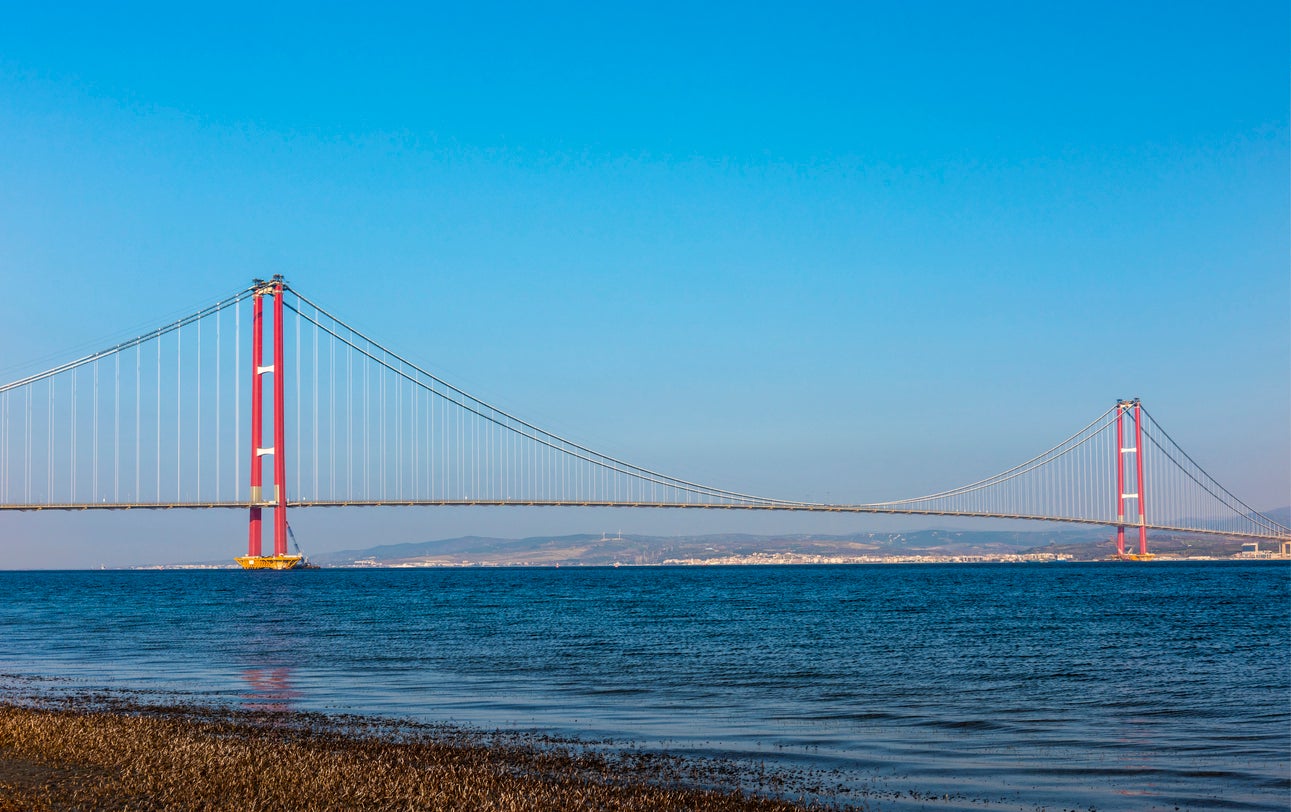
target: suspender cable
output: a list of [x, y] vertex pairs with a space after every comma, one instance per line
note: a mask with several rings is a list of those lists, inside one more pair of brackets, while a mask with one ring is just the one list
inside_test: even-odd
[[241, 304], [234, 308], [235, 319], [234, 334], [234, 407], [235, 415], [234, 440], [233, 445], [235, 450], [234, 471], [234, 492], [235, 501], [241, 501], [241, 487], [242, 479], [239, 473], [243, 470], [241, 460], [242, 436], [240, 420], [242, 363], [241, 359], [242, 331], [240, 325]]
[[[31, 426], [32, 416], [32, 396], [35, 386], [26, 388], [23, 392], [24, 404], [19, 407], [24, 416], [22, 434], [23, 455], [20, 461], [19, 480], [21, 484], [22, 502], [27, 505], [32, 503], [31, 493], [32, 481], [31, 460], [33, 439]], [[53, 396], [51, 392], [46, 396], [50, 404], [49, 409], [52, 415]], [[52, 450], [46, 456], [47, 463], [52, 461]]]
[[182, 494], [182, 473], [181, 469], [182, 449], [182, 331], [177, 329], [176, 334], [176, 476], [175, 501], [180, 501]]
[[114, 355], [114, 443], [113, 466], [114, 479], [113, 486], [113, 502], [120, 502], [119, 474], [120, 470], [120, 353]]
[[347, 348], [346, 371], [346, 457], [347, 471], [347, 494], [353, 494], [353, 414], [352, 410], [353, 390], [352, 365], [353, 361], [353, 350]]
[[216, 351], [215, 430], [216, 439], [215, 446], [215, 500], [219, 503], [221, 496], [221, 448], [223, 444], [223, 439], [221, 429], [221, 419], [223, 408], [221, 397], [221, 385], [222, 371], [221, 358], [222, 344], [221, 327], [222, 311], [217, 311], [216, 316]]
[[196, 391], [195, 403], [196, 409], [196, 496], [198, 500], [202, 500], [201, 474], [202, 424], [201, 420], [202, 390], [201, 384], [202, 378], [202, 323], [199, 319], [197, 323]]
[[302, 356], [301, 333], [301, 318], [295, 318], [295, 362], [294, 366], [295, 384], [296, 418], [295, 424], [296, 432], [295, 452], [296, 470], [295, 482], [299, 492], [303, 492], [302, 481], [302, 457], [301, 450], [303, 446], [301, 441], [302, 435], [301, 364]]
[[100, 363], [97, 359], [92, 365], [92, 413], [91, 417], [92, 429], [92, 444], [91, 463], [92, 467], [91, 486], [91, 498], [93, 502], [98, 502], [99, 466], [99, 420], [100, 388], [99, 373]]
[[161, 417], [161, 394], [162, 388], [161, 365], [161, 343], [160, 338], [156, 343], [156, 384], [155, 388], [156, 400], [156, 472], [155, 476], [156, 494], [156, 503], [161, 504], [161, 428], [162, 424]]
[[318, 330], [313, 330], [313, 346], [311, 371], [312, 391], [312, 433], [313, 447], [312, 452], [313, 474], [313, 496], [317, 499], [319, 490], [319, 462], [318, 458], [319, 440], [318, 430], [319, 426], [319, 407], [318, 388], [319, 384], [318, 363]]
[[[485, 403], [420, 368], [406, 359], [384, 348], [297, 292], [297, 298], [341, 327], [360, 337], [374, 349], [365, 352], [360, 346], [354, 348], [385, 369], [394, 372], [391, 358], [400, 362], [407, 368], [403, 376], [477, 416], [501, 423], [542, 445], [610, 467], [619, 473], [646, 478], [655, 478], [675, 484], [681, 490], [689, 488], [698, 494], [723, 497], [733, 501], [788, 505], [803, 505], [807, 503], [762, 498], [740, 493], [711, 488], [651, 471], [602, 454], [545, 431]], [[315, 319], [315, 325], [340, 341], [346, 340], [334, 330], [321, 326]], [[310, 317], [298, 310], [298, 314], [305, 318]], [[383, 354], [379, 359], [375, 354], [376, 350]], [[459, 449], [459, 462], [464, 451]]]
[[336, 422], [335, 409], [336, 399], [335, 395], [336, 385], [335, 362], [335, 342], [329, 342], [328, 414], [329, 446], [328, 468], [329, 476], [329, 495], [331, 499], [336, 499], [336, 467], [337, 463], [336, 448]]
[[142, 407], [141, 386], [141, 358], [142, 350], [141, 345], [136, 345], [135, 398], [135, 478], [134, 497], [136, 501], [143, 502], [141, 483], [141, 437], [142, 433], [141, 412]]
[[69, 464], [71, 476], [70, 485], [70, 497], [69, 502], [74, 503], [76, 499], [77, 477], [77, 460], [76, 456], [77, 436], [77, 385], [78, 374], [74, 369], [71, 374], [72, 387], [70, 417], [70, 433]]

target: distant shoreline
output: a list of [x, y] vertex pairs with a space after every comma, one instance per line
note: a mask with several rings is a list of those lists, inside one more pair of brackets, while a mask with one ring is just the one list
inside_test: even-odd
[[[751, 556], [746, 560], [715, 559], [707, 560], [673, 560], [656, 563], [630, 563], [610, 564], [509, 562], [407, 563], [371, 563], [325, 564], [319, 569], [332, 570], [429, 570], [464, 569], [555, 569], [676, 568], [719, 567], [944, 565], [949, 564], [972, 565], [995, 564], [1025, 565], [1030, 564], [1099, 564], [1118, 565], [1130, 563], [1264, 563], [1291, 562], [1291, 558], [1274, 555], [1214, 557], [1206, 556], [1178, 557], [1160, 554], [1148, 562], [1133, 562], [1112, 558], [1083, 560], [1066, 557], [1017, 556], [1013, 557], [929, 556], [916, 556], [845, 560], [784, 560], [779, 558]], [[238, 565], [230, 564], [198, 564], [150, 565], [102, 568], [108, 571], [209, 571], [242, 570]], [[77, 571], [99, 571], [95, 569]]]
[[[511, 563], [477, 562], [411, 564], [325, 564], [315, 569], [352, 571], [381, 570], [544, 569], [681, 569], [731, 567], [797, 567], [828, 566], [849, 567], [917, 565], [959, 565], [974, 566], [998, 564], [1002, 565], [1073, 564], [1077, 565], [1174, 564], [1180, 563], [1219, 564], [1258, 563], [1266, 564], [1291, 563], [1291, 557], [1276, 556], [1180, 557], [1162, 555], [1145, 562], [1134, 562], [1110, 558], [1085, 560], [1073, 559], [1010, 559], [955, 557], [911, 557], [874, 560], [834, 561], [798, 561], [764, 560], [737, 561], [723, 560], [674, 561], [642, 564], [631, 563], [611, 564], [558, 563], [554, 564], [523, 562]], [[190, 572], [243, 571], [236, 563], [224, 564], [173, 564], [97, 567], [0, 569], [0, 572]]]

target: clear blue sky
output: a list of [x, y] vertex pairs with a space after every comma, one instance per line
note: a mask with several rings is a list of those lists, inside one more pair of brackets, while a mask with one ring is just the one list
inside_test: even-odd
[[[757, 4], [416, 5], [379, 11], [327, 4], [8, 4], [0, 24], [0, 379], [50, 364], [281, 271], [300, 289], [467, 389], [542, 424], [639, 463], [717, 485], [783, 497], [866, 501], [925, 493], [995, 472], [1051, 445], [1122, 397], [1138, 396], [1200, 463], [1258, 508], [1291, 502], [1290, 18], [1287, 3], [1045, 3]], [[171, 518], [0, 517], [0, 537], [38, 540], [44, 562], [77, 564], [182, 558], [154, 548], [178, 531], [199, 538], [212, 557], [241, 547], [242, 516]], [[718, 530], [711, 519], [635, 514], [411, 512], [293, 521], [323, 548], [357, 546], [366, 531], [400, 542], [461, 533]], [[876, 522], [757, 518], [718, 523], [731, 529], [863, 530]]]

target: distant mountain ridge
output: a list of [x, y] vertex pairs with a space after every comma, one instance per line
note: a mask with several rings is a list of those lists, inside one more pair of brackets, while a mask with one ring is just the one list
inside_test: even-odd
[[1291, 506], [1284, 507], [1262, 512], [1263, 516], [1274, 521], [1283, 526], [1291, 528]]
[[[574, 534], [517, 538], [467, 536], [427, 541], [389, 544], [310, 555], [311, 560], [325, 566], [471, 566], [475, 565], [592, 566], [660, 564], [670, 561], [702, 562], [747, 557], [779, 555], [830, 558], [929, 556], [991, 557], [1045, 553], [1069, 556], [1075, 560], [1097, 560], [1109, 557], [1115, 550], [1110, 527], [1090, 526], [1028, 531], [956, 531], [943, 529], [880, 533], [763, 535], [740, 533], [671, 536]], [[1244, 540], [1221, 536], [1154, 532], [1149, 533], [1149, 550], [1169, 556], [1196, 557], [1229, 557], [1241, 551]], [[1262, 512], [1264, 516], [1291, 527], [1291, 506]], [[174, 566], [229, 566], [226, 560], [169, 565]]]
[[638, 535], [614, 536], [586, 534], [532, 537], [516, 539], [470, 536], [430, 541], [381, 545], [312, 556], [319, 563], [330, 566], [507, 564], [568, 565], [658, 564], [669, 560], [716, 559], [721, 557], [780, 554], [831, 557], [918, 555], [1010, 555], [1054, 545], [1094, 543], [1109, 536], [1105, 530], [1094, 528], [1069, 530], [1016, 532], [928, 530], [902, 533], [859, 533], [840, 535], [796, 534], [765, 535], [743, 534], [718, 534], [666, 537]]

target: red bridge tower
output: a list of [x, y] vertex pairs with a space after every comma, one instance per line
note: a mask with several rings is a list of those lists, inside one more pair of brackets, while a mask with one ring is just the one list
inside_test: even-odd
[[[1145, 515], [1143, 455], [1142, 450], [1142, 416], [1139, 398], [1130, 401], [1118, 400], [1116, 407], [1116, 451], [1115, 458], [1116, 472], [1117, 528], [1116, 543], [1118, 557], [1133, 560], [1150, 560], [1153, 556], [1148, 552]], [[1125, 546], [1126, 501], [1133, 499], [1137, 508], [1139, 545], [1137, 554], [1126, 554]], [[1133, 454], [1136, 485], [1134, 493], [1126, 493], [1125, 488], [1126, 455]], [[1125, 447], [1124, 426], [1127, 415], [1132, 419], [1134, 445]]]
[[[281, 275], [276, 275], [269, 281], [255, 280], [253, 293], [252, 348], [250, 509], [248, 555], [234, 559], [245, 569], [289, 569], [302, 564], [303, 556], [287, 554], [287, 503], [285, 473], [285, 441], [283, 292], [286, 284]], [[272, 372], [273, 446], [263, 447], [263, 375]], [[264, 298], [272, 296], [273, 304], [273, 364], [264, 366]], [[274, 509], [274, 551], [272, 556], [262, 556], [262, 508], [269, 505]], [[262, 490], [263, 456], [273, 457], [272, 487], [271, 498], [266, 500]]]

